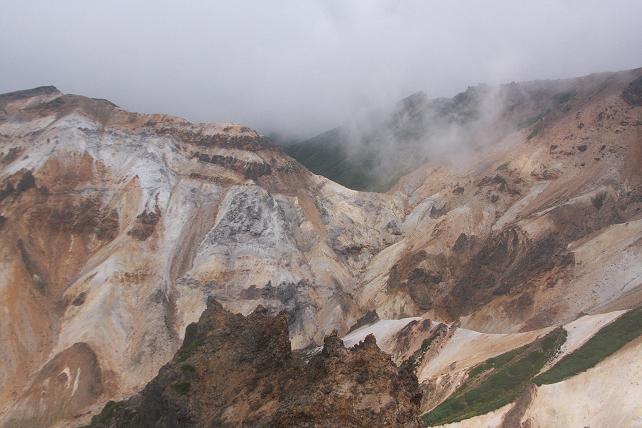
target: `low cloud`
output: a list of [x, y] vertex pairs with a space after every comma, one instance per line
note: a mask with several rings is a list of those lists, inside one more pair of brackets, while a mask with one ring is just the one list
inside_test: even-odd
[[507, 1], [467, 2], [409, 1], [258, 1], [119, 1], [99, 2], [75, 0], [45, 1], [16, 1], [4, 5], [0, 20], [0, 92], [4, 92], [52, 83], [65, 92], [109, 99], [127, 110], [176, 114], [195, 121], [231, 121], [244, 123], [266, 133], [275, 132], [294, 137], [306, 137], [343, 123], [356, 112], [388, 106], [414, 91], [424, 90], [429, 97], [454, 95], [472, 84], [568, 77], [594, 72], [632, 68], [641, 66], [642, 2], [581, 0], [523, 2]]

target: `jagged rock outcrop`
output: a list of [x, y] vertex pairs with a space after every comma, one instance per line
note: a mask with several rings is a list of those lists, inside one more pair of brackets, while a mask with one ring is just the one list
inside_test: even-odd
[[345, 349], [336, 332], [325, 338], [323, 350], [305, 362], [301, 354], [291, 352], [286, 312], [271, 317], [262, 306], [246, 317], [228, 312], [212, 298], [198, 323], [188, 326], [183, 345], [174, 357], [140, 393], [124, 402], [110, 402], [92, 421], [91, 427], [112, 427], [261, 426], [343, 426], [347, 427], [392, 426], [419, 427], [418, 414], [421, 397], [416, 378], [411, 371], [397, 368], [388, 355], [380, 351], [372, 334], [352, 349]]

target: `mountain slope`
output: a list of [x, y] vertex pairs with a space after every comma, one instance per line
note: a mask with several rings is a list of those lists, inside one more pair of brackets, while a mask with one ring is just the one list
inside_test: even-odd
[[0, 331], [4, 352], [0, 373], [0, 407], [12, 418], [48, 424], [77, 414], [77, 389], [68, 389], [54, 400], [35, 407], [32, 400], [49, 391], [47, 364], [65, 365], [68, 359], [79, 358], [87, 363], [64, 375], [66, 384], [73, 384], [80, 374], [97, 373], [90, 383], [97, 385], [81, 407], [106, 398], [127, 396], [148, 381], [178, 348], [186, 325], [198, 318], [209, 295], [216, 296], [230, 309], [248, 314], [258, 303], [274, 310], [286, 309], [291, 313], [290, 330], [295, 348], [319, 342], [334, 329], [347, 329], [359, 315], [352, 293], [356, 272], [380, 249], [398, 239], [397, 223], [400, 209], [390, 196], [355, 193], [311, 174], [251, 130], [237, 125], [199, 125], [168, 116], [127, 113], [106, 101], [62, 94], [51, 87], [0, 96], [1, 212], [2, 268], [0, 272]]
[[[401, 176], [409, 173], [426, 162], [441, 163], [458, 159], [461, 153], [482, 147], [519, 130], [528, 128], [527, 138], [533, 138], [540, 130], [592, 98], [611, 84], [624, 77], [622, 73], [603, 73], [575, 79], [523, 82], [497, 86], [477, 85], [451, 98], [430, 99], [421, 91], [402, 100], [387, 111], [372, 112], [364, 117], [355, 118], [346, 124], [299, 143], [284, 145], [284, 150], [313, 172], [329, 178], [348, 187], [360, 190], [385, 191], [394, 185]], [[635, 102], [634, 91], [625, 97]]]
[[406, 201], [406, 217], [401, 226], [404, 238], [375, 257], [364, 276], [361, 302], [373, 305], [385, 318], [399, 318], [431, 310], [438, 319], [451, 320], [460, 319], [464, 326], [483, 331], [504, 332], [538, 328], [574, 319], [582, 313], [619, 307], [621, 295], [629, 294], [626, 308], [639, 305], [640, 265], [641, 187], [640, 110], [623, 99], [622, 92], [637, 75], [604, 76], [592, 90], [595, 95], [556, 119], [544, 122], [538, 135], [529, 139], [530, 128], [515, 132], [495, 144], [478, 150], [474, 158], [462, 158], [456, 163], [424, 166], [401, 180], [391, 193]]
[[[178, 351], [188, 325], [198, 319], [212, 296], [228, 311], [248, 315], [260, 304], [271, 314], [286, 310], [292, 350], [315, 349], [336, 328], [350, 345], [364, 339], [369, 328], [397, 365], [412, 365], [425, 393], [419, 412], [427, 412], [456, 392], [473, 366], [528, 344], [552, 330], [592, 316], [632, 309], [642, 305], [642, 107], [639, 103], [641, 69], [562, 81], [507, 85], [499, 91], [480, 87], [453, 101], [414, 101], [418, 106], [439, 104], [444, 112], [436, 137], [457, 129], [456, 150], [427, 150], [428, 160], [403, 178], [387, 193], [356, 192], [315, 175], [252, 130], [238, 125], [194, 124], [175, 117], [129, 113], [107, 101], [63, 94], [51, 87], [0, 95], [0, 338], [4, 351], [0, 366], [0, 424], [7, 426], [75, 426], [85, 424], [110, 400], [124, 400], [140, 391]], [[543, 410], [553, 405], [542, 397], [537, 407], [524, 406], [519, 416], [544, 421]], [[599, 384], [600, 365], [562, 382]], [[634, 341], [602, 362], [614, 365], [623, 354], [628, 362], [638, 352]], [[411, 116], [399, 121], [395, 132], [423, 135]], [[481, 100], [498, 99], [502, 108], [479, 116]], [[413, 137], [408, 153], [429, 140]], [[564, 415], [574, 421], [581, 409], [569, 408]], [[571, 334], [561, 350], [577, 347]]]

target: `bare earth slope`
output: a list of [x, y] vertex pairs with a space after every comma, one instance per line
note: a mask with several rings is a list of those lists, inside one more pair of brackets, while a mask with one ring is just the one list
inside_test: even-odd
[[514, 332], [539, 328], [573, 320], [581, 314], [613, 308], [633, 307], [640, 304], [642, 216], [642, 150], [641, 107], [629, 104], [622, 96], [623, 90], [638, 76], [639, 72], [603, 76], [596, 81], [586, 78], [576, 80], [573, 97], [530, 128], [514, 132], [493, 145], [481, 148], [470, 158], [462, 158], [450, 165], [427, 165], [401, 180], [392, 194], [404, 201], [406, 216], [401, 226], [404, 237], [374, 258], [362, 280], [360, 303], [376, 307], [385, 318], [397, 318], [430, 311], [440, 320], [460, 320], [463, 326], [489, 332]]
[[[640, 104], [642, 69], [561, 81], [518, 84], [509, 88], [513, 108], [495, 118], [502, 132], [486, 134], [468, 155], [425, 165], [404, 177], [386, 194], [355, 192], [311, 173], [252, 130], [238, 125], [193, 124], [175, 117], [129, 113], [106, 101], [63, 94], [51, 86], [0, 96], [0, 334], [0, 423], [9, 426], [64, 426], [85, 424], [110, 400], [126, 399], [143, 388], [178, 351], [188, 324], [197, 320], [213, 296], [228, 310], [248, 315], [260, 304], [272, 314], [285, 309], [293, 350], [322, 345], [323, 338], [336, 328], [342, 336], [368, 311], [379, 316], [360, 323], [345, 342], [352, 345], [371, 331], [397, 364], [412, 364], [424, 390], [422, 413], [442, 402], [463, 383], [470, 368], [484, 360], [522, 346], [559, 326], [568, 326], [578, 318], [631, 309], [642, 304], [642, 108]], [[547, 389], [541, 386], [532, 406], [518, 416], [546, 425]], [[565, 382], [596, 385], [599, 366]], [[633, 344], [603, 361], [630, 360], [640, 349]], [[580, 346], [571, 333], [565, 350]], [[519, 116], [523, 126], [508, 126]], [[578, 420], [568, 408], [567, 421]]]
[[[259, 303], [270, 309], [290, 311], [290, 334], [295, 348], [319, 342], [334, 329], [346, 330], [360, 314], [354, 298], [357, 274], [376, 252], [399, 239], [400, 206], [389, 196], [354, 192], [311, 174], [251, 130], [237, 125], [195, 125], [178, 118], [128, 113], [105, 101], [63, 94], [49, 87], [0, 96], [0, 213], [2, 221], [0, 231], [0, 336], [3, 352], [0, 368], [0, 409], [13, 420], [45, 425], [84, 413], [92, 404], [130, 394], [149, 381], [177, 350], [187, 324], [199, 318], [208, 296], [214, 296], [231, 310], [249, 314]], [[87, 381], [92, 386], [86, 390], [51, 386], [58, 383], [68, 386]], [[48, 368], [48, 363], [62, 368], [62, 374]]]

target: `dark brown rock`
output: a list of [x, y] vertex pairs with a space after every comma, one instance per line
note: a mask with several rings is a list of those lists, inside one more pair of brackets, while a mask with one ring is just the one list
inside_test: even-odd
[[110, 403], [92, 421], [92, 427], [287, 426], [342, 426], [349, 427], [372, 426], [420, 426], [418, 416], [421, 397], [415, 375], [409, 369], [396, 367], [388, 355], [380, 351], [372, 334], [352, 349], [345, 349], [336, 331], [325, 338], [323, 350], [305, 362], [301, 355], [291, 352], [286, 312], [273, 316], [262, 306], [246, 317], [228, 312], [212, 298], [198, 323], [188, 326], [183, 344], [175, 356], [139, 394], [124, 402]]
[[376, 311], [377, 310], [369, 310], [358, 320], [349, 328], [349, 333], [358, 329], [364, 326], [373, 324], [380, 319]]
[[642, 77], [638, 77], [638, 78], [632, 81], [623, 91], [622, 95], [625, 100], [630, 104], [634, 106], [642, 106]]
[[144, 241], [153, 234], [156, 225], [160, 219], [161, 215], [160, 209], [157, 205], [153, 211], [148, 211], [146, 208], [142, 213], [138, 215], [135, 223], [131, 230], [127, 234], [140, 241]]

